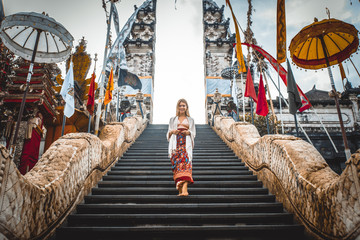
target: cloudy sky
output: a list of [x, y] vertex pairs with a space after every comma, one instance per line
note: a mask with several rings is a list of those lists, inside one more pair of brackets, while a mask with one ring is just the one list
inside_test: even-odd
[[[175, 106], [178, 99], [184, 97], [189, 101], [191, 115], [195, 118], [196, 123], [205, 123], [205, 104], [203, 50], [202, 0], [177, 0], [176, 9], [174, 0], [157, 0], [157, 15], [155, 57], [156, 57], [154, 99], [154, 123], [167, 123], [169, 118], [175, 114]], [[106, 33], [105, 13], [102, 7], [101, 0], [64, 0], [60, 1], [50, 0], [3, 0], [5, 15], [9, 15], [17, 12], [45, 12], [65, 26], [75, 39], [75, 46], [84, 35], [87, 42], [87, 51], [92, 57], [98, 52], [97, 74], [98, 76], [102, 65]], [[286, 0], [287, 36], [287, 47], [295, 35], [305, 26], [312, 23], [315, 16], [320, 20], [327, 18], [325, 8], [328, 7], [332, 17], [352, 24], [360, 30], [360, 3], [356, 0]], [[276, 0], [257, 0], [252, 2], [254, 7], [252, 29], [260, 46], [276, 57]], [[315, 84], [318, 89], [325, 90], [330, 90], [330, 83], [327, 71], [306, 71], [294, 68], [293, 69], [296, 80], [304, 92], [309, 91]], [[140, 6], [144, 0], [121, 0], [116, 4], [120, 19], [120, 29], [134, 11], [134, 5]], [[236, 15], [242, 27], [246, 29], [246, 13], [249, 5], [246, 0], [231, 0]], [[346, 63], [344, 67], [349, 79], [355, 87], [360, 85], [360, 79], [351, 64]], [[342, 92], [342, 86], [338, 69], [334, 68], [334, 75], [337, 89]], [[353, 61], [360, 68], [360, 56], [354, 54]], [[225, 0], [214, 0], [220, 6], [225, 4]], [[271, 85], [272, 98], [276, 97], [275, 88]], [[231, 16], [226, 6], [225, 11], [226, 18]], [[59, 63], [60, 68], [64, 70], [64, 63]], [[283, 84], [282, 86], [283, 94], [287, 93]], [[234, 32], [232, 24], [230, 31]], [[275, 72], [272, 77], [276, 78]], [[246, 54], [246, 47], [243, 52]]]

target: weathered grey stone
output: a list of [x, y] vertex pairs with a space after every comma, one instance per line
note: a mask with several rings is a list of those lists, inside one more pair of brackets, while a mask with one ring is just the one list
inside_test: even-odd
[[360, 235], [360, 224], [359, 205], [360, 193], [359, 189], [360, 175], [360, 149], [347, 161], [347, 166], [340, 176], [333, 172], [317, 150], [310, 144], [296, 137], [283, 135], [266, 135], [261, 137], [254, 126], [248, 123], [236, 123], [232, 120], [219, 116], [215, 116], [215, 124], [214, 129], [229, 147], [253, 170], [279, 201], [283, 202], [286, 209], [290, 212], [294, 213], [298, 220], [303, 222], [308, 232], [321, 239], [354, 239]]
[[[0, 209], [0, 230], [5, 237], [13, 239], [45, 238], [42, 234], [46, 231], [54, 231], [54, 222], [61, 224], [64, 219], [91, 189], [112, 166], [117, 158], [123, 154], [147, 126], [147, 121], [139, 117], [131, 117], [126, 122], [119, 124], [115, 123], [109, 124], [102, 131], [99, 138], [93, 135], [85, 133], [74, 133], [65, 135], [52, 144], [48, 150], [44, 153], [33, 169], [24, 176], [19, 173], [9, 156], [5, 147], [0, 145], [0, 163], [4, 163], [4, 173], [0, 175], [7, 184], [0, 185], [0, 199], [3, 199]], [[127, 135], [127, 141], [124, 140]]]

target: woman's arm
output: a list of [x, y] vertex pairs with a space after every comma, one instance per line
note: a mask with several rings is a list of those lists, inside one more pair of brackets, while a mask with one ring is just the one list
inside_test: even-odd
[[179, 132], [179, 130], [173, 128], [173, 126], [174, 118], [171, 118], [169, 122], [169, 124], [168, 131], [166, 137], [167, 135], [167, 140], [169, 141], [171, 136], [173, 135], [171, 134], [178, 134]]

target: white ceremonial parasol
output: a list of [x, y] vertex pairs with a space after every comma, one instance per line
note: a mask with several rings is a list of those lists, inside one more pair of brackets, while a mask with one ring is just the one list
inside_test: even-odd
[[9, 147], [11, 147], [10, 154], [15, 150], [14, 148], [25, 104], [33, 69], [34, 62], [41, 63], [54, 63], [66, 60], [70, 54], [73, 44], [73, 37], [62, 25], [46, 15], [33, 12], [28, 13], [20, 12], [6, 17], [1, 23], [0, 32], [0, 36], [5, 46], [16, 55], [17, 55], [27, 60], [31, 61], [29, 68], [24, 95], [21, 103], [13, 140]]

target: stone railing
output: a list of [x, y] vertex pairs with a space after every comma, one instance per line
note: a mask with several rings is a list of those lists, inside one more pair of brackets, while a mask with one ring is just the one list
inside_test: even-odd
[[0, 239], [43, 239], [49, 237], [75, 207], [90, 191], [116, 161], [136, 139], [146, 127], [149, 122], [139, 117], [129, 117], [122, 123], [110, 123], [103, 128], [99, 137], [86, 133], [74, 133], [68, 134], [55, 141], [43, 155], [34, 168], [24, 176], [20, 174], [4, 146], [0, 145]]
[[266, 135], [261, 138], [255, 126], [248, 123], [234, 122], [233, 118], [216, 116], [214, 130], [234, 151], [257, 176], [278, 200], [283, 203], [287, 211], [294, 213], [297, 220], [303, 223], [308, 234], [318, 239], [360, 239], [360, 149], [346, 162], [346, 167], [340, 176], [332, 171], [318, 151], [310, 144], [294, 136], [282, 135]]

